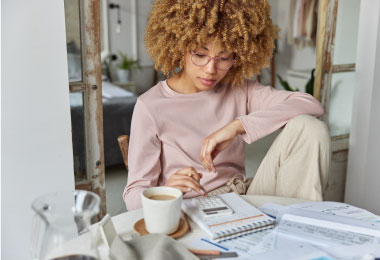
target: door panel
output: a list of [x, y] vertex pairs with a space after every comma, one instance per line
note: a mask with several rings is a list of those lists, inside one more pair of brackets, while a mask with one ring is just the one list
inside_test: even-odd
[[348, 64], [355, 63], [356, 61], [357, 38], [358, 34], [359, 10], [360, 8], [360, 0], [352, 0], [348, 1], [340, 0], [338, 3], [337, 20], [335, 38], [334, 47], [333, 64]]
[[[74, 149], [79, 148], [74, 153], [74, 165], [76, 176], [76, 189], [87, 189], [96, 192], [101, 198], [100, 218], [106, 214], [104, 154], [103, 133], [103, 119], [101, 73], [100, 41], [100, 4], [99, 0], [65, 0], [65, 13], [67, 28], [67, 32], [68, 60], [70, 84], [69, 89], [71, 93], [71, 103], [76, 98], [79, 104], [81, 99], [83, 101], [78, 108], [71, 107], [72, 115], [76, 110], [77, 116], [72, 118], [73, 144]], [[69, 50], [74, 52], [76, 58], [72, 58]], [[83, 138], [76, 138], [83, 135]]]
[[355, 72], [345, 72], [343, 73], [335, 73], [332, 75], [331, 88], [331, 93], [329, 109], [329, 114], [328, 121], [330, 128], [330, 136], [334, 137], [335, 136], [347, 135], [350, 131], [352, 113], [353, 93], [354, 88], [355, 84]]

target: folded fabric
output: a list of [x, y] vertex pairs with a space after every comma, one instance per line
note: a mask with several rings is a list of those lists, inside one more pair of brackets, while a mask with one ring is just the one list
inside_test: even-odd
[[150, 234], [141, 237], [135, 238], [127, 241], [123, 241], [118, 235], [113, 241], [109, 253], [109, 257], [113, 260], [139, 259], [150, 260], [176, 260], [180, 259], [189, 260], [194, 260], [199, 259], [191, 253], [183, 246], [175, 240], [167, 236], [159, 234]]
[[288, 29], [287, 31], [288, 43], [295, 45], [298, 49], [302, 48], [306, 46], [315, 46], [315, 42], [317, 29], [318, 5], [318, 0], [290, 0], [290, 8], [288, 22]]

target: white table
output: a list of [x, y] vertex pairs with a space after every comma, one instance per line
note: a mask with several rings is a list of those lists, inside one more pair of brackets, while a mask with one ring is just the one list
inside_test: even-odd
[[[134, 236], [139, 236], [133, 229], [134, 224], [143, 217], [143, 213], [142, 209], [135, 210], [120, 214], [111, 218], [117, 233], [124, 239], [133, 237]], [[90, 233], [85, 233], [77, 238], [66, 243], [64, 247], [58, 249], [51, 252], [51, 258], [69, 254], [85, 254], [95, 256], [97, 255], [92, 251], [88, 251], [89, 247], [85, 249], [84, 245], [89, 243]], [[246, 201], [255, 206], [258, 207], [266, 203], [271, 202], [283, 205], [287, 205], [305, 202], [310, 202], [310, 201], [298, 199], [268, 196], [259, 196], [255, 195], [253, 196], [242, 196]], [[189, 222], [192, 231], [187, 233], [182, 237], [177, 240], [184, 245], [191, 243], [190, 242], [201, 238], [207, 235], [193, 222], [189, 218]], [[104, 244], [98, 245], [98, 251], [100, 259], [108, 260], [107, 252], [105, 251]], [[91, 227], [92, 230], [97, 230], [98, 226], [98, 222]]]
[[[143, 217], [143, 213], [142, 209], [135, 210], [120, 214], [111, 218], [113, 222], [116, 230], [118, 234], [122, 237], [129, 236], [134, 234], [133, 227], [135, 223]], [[259, 207], [264, 204], [270, 202], [279, 204], [283, 205], [287, 205], [306, 202], [311, 202], [308, 200], [304, 200], [292, 198], [276, 197], [272, 196], [250, 195], [243, 195], [242, 197], [248, 202], [256, 207]], [[189, 242], [200, 238], [206, 236], [206, 235], [193, 221], [189, 220], [192, 231], [186, 234], [182, 237], [177, 239], [181, 243], [185, 244]]]

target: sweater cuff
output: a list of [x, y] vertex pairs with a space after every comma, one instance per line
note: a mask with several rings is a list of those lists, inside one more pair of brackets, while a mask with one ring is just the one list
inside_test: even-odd
[[256, 132], [247, 121], [247, 116], [243, 116], [236, 118], [239, 119], [243, 126], [245, 130], [245, 133], [243, 134], [241, 134], [241, 136], [246, 143], [249, 144], [250, 144], [258, 139], [257, 136]]

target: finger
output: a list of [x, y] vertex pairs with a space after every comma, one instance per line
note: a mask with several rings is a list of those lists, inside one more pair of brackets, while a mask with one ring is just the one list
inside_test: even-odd
[[207, 166], [207, 169], [216, 171], [215, 170], [215, 166], [214, 168], [213, 162], [211, 156], [212, 151], [215, 149], [215, 145], [214, 142], [210, 141], [208, 141], [205, 147], [203, 156], [204, 162]]
[[205, 191], [204, 187], [199, 183], [200, 182], [196, 180], [192, 177], [180, 175], [178, 175], [171, 179], [174, 180], [186, 180], [191, 182], [196, 186], [197, 186], [201, 189]]
[[202, 174], [197, 172], [192, 172], [190, 173], [189, 173], [185, 176], [191, 177], [198, 182], [199, 182], [202, 177]]
[[[183, 186], [173, 186], [176, 188], [181, 190], [183, 194], [184, 193], [187, 193], [193, 191], [191, 188]], [[205, 193], [201, 194], [200, 195], [204, 197], [208, 195], [206, 191]]]
[[180, 170], [179, 170], [169, 178], [169, 183], [173, 182], [172, 181], [172, 180], [179, 179], [187, 178], [195, 184], [193, 185], [198, 185], [202, 191], [203, 190], [206, 194], [206, 190], [204, 188], [199, 182], [203, 175], [200, 173], [196, 172], [194, 168], [192, 167], [187, 167], [189, 168], [184, 168]]
[[[165, 185], [167, 186], [174, 187], [181, 190], [183, 194], [184, 193], [185, 193], [193, 191], [194, 189], [191, 188], [186, 186], [175, 186], [172, 184], [167, 185], [169, 184]], [[200, 187], [203, 189], [198, 190], [200, 191], [194, 190], [197, 192], [202, 196], [204, 196], [202, 197], [208, 196], [208, 192], [203, 188], [203, 186]]]
[[199, 185], [200, 179], [202, 176], [202, 175], [196, 172], [185, 174], [187, 173], [181, 172], [180, 173], [176, 173], [169, 177], [168, 183], [170, 183], [174, 180], [177, 180], [186, 179], [193, 182], [195, 185]]
[[196, 174], [197, 173], [193, 167], [186, 167], [188, 168], [184, 168], [177, 171], [176, 173], [180, 175], [192, 176], [192, 174]]
[[212, 170], [212, 166], [207, 158], [207, 150], [209, 149], [208, 147], [210, 146], [210, 142], [209, 140], [205, 140], [202, 146], [202, 148], [200, 156], [201, 162], [204, 168], [208, 170], [208, 171]]
[[195, 180], [199, 182], [200, 178], [201, 180], [202, 175], [196, 171], [193, 167], [190, 167], [182, 169], [176, 172], [181, 175], [186, 175], [186, 176], [194, 178]]
[[216, 172], [216, 170], [213, 163], [212, 153], [215, 151], [215, 145], [211, 145], [213, 146], [208, 146], [206, 150], [206, 159], [207, 163], [211, 169], [215, 172]]
[[202, 165], [205, 169], [209, 171], [209, 170], [204, 158], [205, 151], [206, 141], [204, 140], [202, 144], [202, 145], [200, 153], [200, 161]]
[[172, 186], [184, 186], [193, 190], [197, 192], [202, 195], [206, 193], [205, 189], [198, 183], [194, 182], [194, 180], [193, 179], [186, 176], [187, 177], [185, 177], [181, 179], [174, 179], [171, 183]]
[[203, 175], [201, 173], [195, 172], [197, 173], [192, 176], [195, 180], [199, 182]]

